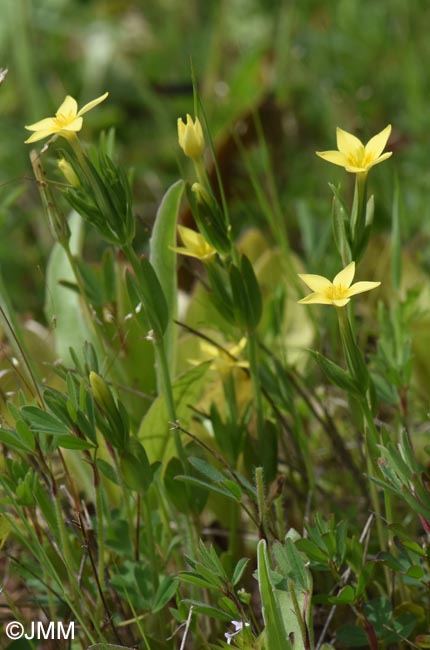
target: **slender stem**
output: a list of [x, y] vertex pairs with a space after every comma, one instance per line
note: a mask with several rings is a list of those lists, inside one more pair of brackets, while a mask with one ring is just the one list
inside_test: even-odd
[[149, 560], [151, 565], [154, 594], [157, 590], [159, 585], [158, 579], [159, 575], [158, 563], [152, 523], [152, 516], [148, 493], [146, 493], [142, 500], [145, 514], [145, 529], [147, 540]]
[[97, 481], [95, 481], [96, 512], [97, 522], [97, 533], [98, 555], [98, 565], [97, 572], [101, 591], [105, 591], [105, 561], [104, 556], [105, 552], [104, 539], [103, 504], [102, 491], [102, 486], [98, 478], [98, 472], [96, 468], [97, 476]]
[[255, 478], [257, 494], [257, 498], [261, 530], [267, 540], [268, 532], [267, 509], [266, 504], [265, 494], [264, 479], [263, 468], [258, 466], [255, 470]]
[[367, 182], [367, 173], [356, 173], [355, 190], [351, 218], [351, 231], [353, 255], [355, 257], [360, 248], [364, 233], [366, 224]]
[[176, 426], [177, 420], [176, 409], [167, 361], [163, 341], [156, 341], [155, 344], [156, 359], [160, 374], [163, 392], [163, 395], [166, 401], [169, 418], [169, 421], [173, 423], [173, 432], [176, 449], [179, 458], [185, 468], [187, 464], [187, 461], [180, 435], [178, 427]]
[[[185, 469], [187, 462], [178, 428], [176, 425], [177, 420], [176, 409], [171, 381], [163, 339], [154, 341], [156, 361], [162, 386], [162, 392], [166, 402], [169, 420], [173, 425], [174, 438], [177, 454]], [[123, 251], [133, 268], [137, 282], [140, 282], [141, 270], [137, 256], [132, 246], [128, 245], [123, 247]]]

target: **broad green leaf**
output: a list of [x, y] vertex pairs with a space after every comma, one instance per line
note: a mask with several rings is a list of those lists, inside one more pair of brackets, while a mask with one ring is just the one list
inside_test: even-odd
[[[173, 433], [171, 429], [166, 402], [163, 396], [159, 395], [153, 403], [141, 423], [137, 436], [144, 444], [150, 463], [157, 461], [168, 461], [175, 452]], [[177, 417], [182, 427], [187, 429], [192, 416], [190, 406], [198, 403], [203, 386], [204, 377], [209, 364], [201, 364], [184, 373], [173, 383], [173, 393]]]
[[[46, 285], [45, 314], [48, 322], [55, 322], [54, 330], [56, 354], [66, 365], [71, 363], [70, 346], [77, 352], [78, 356], [82, 360], [82, 349], [84, 341], [90, 341], [95, 344], [95, 337], [92, 327], [84, 318], [79, 295], [75, 292], [60, 285], [60, 281], [65, 280], [75, 283], [75, 277], [63, 248], [57, 243], [53, 246], [46, 272]], [[83, 225], [82, 218], [74, 211], [69, 218], [69, 224], [71, 232], [70, 247], [73, 254], [77, 255], [81, 252], [83, 236]]]
[[311, 610], [312, 577], [305, 565], [305, 561], [291, 538], [287, 537], [284, 545], [277, 543], [274, 547], [274, 554], [278, 564], [278, 571], [284, 576], [282, 587], [278, 584], [275, 593], [288, 635], [294, 635], [294, 650], [305, 650], [307, 641], [303, 637], [302, 627], [299, 622], [300, 617], [307, 629], [312, 644], [313, 630]]
[[275, 588], [270, 577], [270, 568], [266, 544], [265, 540], [261, 540], [258, 545], [257, 549], [258, 569], [258, 579], [262, 605], [262, 610], [267, 641], [267, 645], [270, 650], [292, 650], [292, 648], [281, 612], [278, 599], [275, 594]]
[[[176, 356], [175, 352], [176, 342], [176, 327], [173, 322], [177, 313], [177, 287], [176, 254], [172, 249], [176, 244], [176, 226], [180, 203], [184, 189], [184, 182], [180, 179], [168, 189], [162, 200], [157, 213], [150, 241], [150, 261], [159, 279], [165, 297], [170, 318], [164, 337], [165, 346], [168, 364], [172, 374], [174, 377]], [[160, 378], [157, 383], [160, 387]]]

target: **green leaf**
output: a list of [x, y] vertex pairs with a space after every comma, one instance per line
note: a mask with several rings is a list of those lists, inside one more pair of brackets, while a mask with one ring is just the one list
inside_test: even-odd
[[[53, 330], [56, 354], [66, 366], [72, 362], [70, 348], [81, 351], [84, 341], [95, 341], [94, 330], [84, 317], [81, 305], [81, 300], [78, 294], [60, 285], [60, 280], [68, 280], [75, 283], [75, 277], [63, 248], [57, 243], [53, 245], [46, 272], [46, 288], [45, 311], [47, 322], [56, 322]], [[72, 212], [69, 221], [71, 233], [70, 246], [72, 254], [79, 255], [81, 251], [84, 231], [82, 218], [76, 212]], [[78, 355], [81, 360], [82, 358], [80, 351]]]
[[[173, 433], [170, 429], [168, 410], [164, 397], [160, 395], [153, 403], [141, 423], [137, 436], [144, 444], [150, 463], [157, 461], [167, 461], [175, 452]], [[192, 416], [192, 412], [189, 406], [198, 402], [203, 386], [203, 380], [209, 364], [201, 364], [184, 373], [173, 383], [173, 393], [176, 409], [176, 413], [182, 427], [187, 429]]]
[[223, 621], [230, 622], [231, 618], [230, 613], [227, 613], [219, 609], [209, 605], [203, 602], [190, 599], [186, 599], [182, 601], [193, 606], [193, 612], [200, 613], [206, 616], [212, 617]]
[[179, 572], [178, 576], [181, 581], [190, 584], [200, 586], [206, 589], [214, 589], [219, 590], [219, 585], [205, 579], [197, 573], [191, 572]]
[[184, 475], [176, 475], [175, 478], [176, 480], [191, 484], [197, 487], [203, 488], [207, 490], [224, 496], [237, 502], [239, 498], [229, 490], [223, 489], [217, 485], [212, 484], [207, 482], [190, 476]]
[[177, 287], [176, 254], [172, 249], [176, 244], [176, 229], [177, 219], [185, 183], [180, 179], [170, 187], [165, 194], [158, 209], [150, 241], [150, 261], [158, 277], [165, 297], [170, 318], [164, 337], [167, 360], [172, 376], [175, 376], [175, 367], [176, 357], [175, 350], [176, 328], [173, 322], [177, 313]]
[[160, 583], [151, 608], [152, 613], [154, 614], [164, 608], [173, 597], [178, 589], [178, 584], [176, 579], [172, 576], [164, 576]]
[[407, 577], [413, 578], [417, 580], [421, 580], [424, 577], [425, 573], [421, 566], [415, 565], [414, 565], [410, 567], [406, 573]]
[[262, 610], [267, 640], [267, 645], [270, 650], [292, 650], [292, 646], [288, 639], [287, 632], [285, 628], [278, 601], [275, 595], [275, 589], [271, 581], [270, 574], [270, 568], [265, 539], [258, 543], [257, 551], [258, 567], [258, 579], [262, 605]]
[[144, 448], [138, 440], [131, 438], [128, 447], [120, 453], [120, 469], [125, 483], [130, 489], [142, 493], [148, 489], [152, 481], [152, 471]]
[[[34, 450], [34, 446], [32, 447], [28, 445], [26, 441], [21, 438], [16, 431], [2, 428], [0, 428], [0, 442], [4, 443], [8, 447], [20, 451], [30, 452]], [[18, 427], [18, 421], [16, 426]]]
[[262, 315], [262, 300], [260, 288], [251, 263], [246, 255], [243, 255], [241, 259], [241, 273], [246, 293], [248, 305], [248, 324], [251, 329], [255, 329], [257, 327]]
[[346, 586], [342, 588], [338, 595], [333, 597], [328, 598], [328, 601], [332, 604], [350, 604], [354, 603], [356, 597], [354, 589], [350, 585], [346, 585]]
[[102, 459], [98, 458], [96, 462], [97, 467], [102, 474], [112, 482], [117, 485], [121, 485], [117, 475], [115, 468], [109, 464], [109, 463]]
[[296, 590], [309, 591], [311, 588], [311, 584], [309, 578], [309, 574], [305, 566], [304, 560], [291, 539], [286, 539], [284, 545], [277, 543], [275, 544], [273, 549], [274, 555], [278, 563], [278, 566], [284, 576], [291, 579], [295, 586]]
[[339, 366], [318, 352], [310, 350], [311, 355], [318, 364], [324, 373], [331, 382], [355, 397], [362, 398], [363, 394], [353, 377]]
[[219, 484], [226, 480], [226, 477], [218, 470], [210, 464], [203, 459], [194, 456], [190, 456], [188, 460], [193, 467], [201, 474], [211, 481], [211, 482]]
[[343, 645], [348, 648], [360, 647], [364, 648], [368, 648], [368, 639], [366, 634], [362, 628], [352, 624], [346, 624], [337, 629], [336, 636], [337, 641]]
[[250, 561], [249, 558], [241, 558], [238, 562], [234, 570], [234, 572], [232, 578], [232, 583], [234, 586], [238, 584], [241, 579], [245, 569], [249, 561]]
[[60, 447], [72, 450], [87, 450], [95, 448], [93, 444], [75, 436], [70, 434], [68, 435], [60, 435], [56, 438], [55, 442], [58, 447]]
[[70, 428], [68, 425], [49, 413], [35, 406], [26, 406], [21, 409], [21, 411], [29, 422], [31, 430], [32, 430], [38, 433], [42, 433], [56, 436], [69, 434]]

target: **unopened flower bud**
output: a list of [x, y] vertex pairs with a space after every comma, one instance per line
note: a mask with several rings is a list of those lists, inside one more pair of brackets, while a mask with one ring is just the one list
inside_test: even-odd
[[178, 118], [178, 138], [180, 147], [182, 148], [186, 156], [190, 157], [195, 161], [197, 161], [202, 157], [205, 146], [204, 138], [202, 128], [199, 120], [197, 117], [194, 122], [189, 114], [187, 114], [187, 124], [183, 122], [182, 118]]
[[70, 163], [63, 158], [62, 158], [57, 161], [57, 165], [67, 182], [73, 187], [79, 187], [80, 183], [78, 178], [73, 168]]

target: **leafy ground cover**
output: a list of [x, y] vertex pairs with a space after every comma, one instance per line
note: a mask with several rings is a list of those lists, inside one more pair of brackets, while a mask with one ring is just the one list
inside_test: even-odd
[[[21, 2], [6, 2], [0, 27], [2, 131], [0, 150], [0, 445], [1, 641], [8, 650], [67, 648], [83, 650], [225, 648], [271, 650], [430, 647], [429, 313], [427, 79], [428, 17], [424, 3], [242, 1], [197, 3], [76, 2]], [[74, 638], [19, 638], [12, 635], [11, 620], [30, 631], [31, 621], [74, 623]]]

